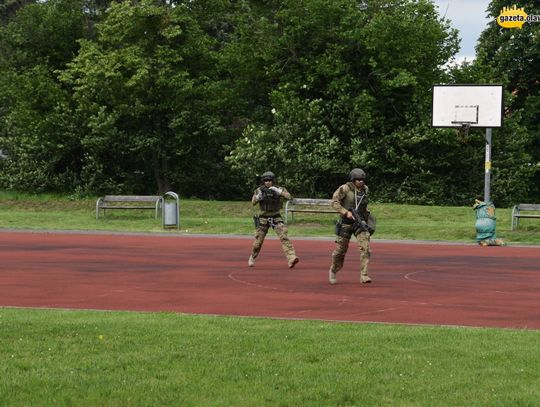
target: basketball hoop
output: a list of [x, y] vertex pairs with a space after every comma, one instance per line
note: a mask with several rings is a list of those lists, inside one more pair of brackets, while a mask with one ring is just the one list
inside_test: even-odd
[[455, 123], [455, 127], [457, 137], [461, 143], [465, 143], [468, 141], [469, 131], [470, 133], [471, 123], [466, 122], [468, 123]]
[[475, 85], [457, 84], [455, 85], [433, 85], [432, 122], [432, 127], [451, 127], [455, 129], [458, 138], [463, 144], [467, 143], [471, 127], [486, 129], [485, 179], [484, 202], [490, 202], [491, 152], [492, 128], [502, 128], [503, 98], [503, 85], [479, 84]]
[[460, 128], [458, 130], [459, 135], [464, 139], [467, 139], [471, 126], [471, 124], [469, 123], [462, 123]]

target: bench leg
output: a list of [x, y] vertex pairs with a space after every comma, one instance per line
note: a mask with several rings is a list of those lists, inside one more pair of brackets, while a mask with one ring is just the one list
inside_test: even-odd
[[292, 211], [288, 211], [286, 208], [285, 213], [285, 224], [288, 224], [289, 216], [289, 214], [290, 212], [291, 222], [292, 223], [294, 219], [294, 212]]
[[513, 231], [515, 226], [516, 228], [518, 225], [519, 219], [518, 214], [519, 216], [519, 210], [515, 207], [514, 207], [511, 214], [511, 231]]
[[[294, 211], [291, 211], [291, 222], [289, 223], [293, 223], [294, 221]], [[284, 222], [287, 223], [289, 222]]]

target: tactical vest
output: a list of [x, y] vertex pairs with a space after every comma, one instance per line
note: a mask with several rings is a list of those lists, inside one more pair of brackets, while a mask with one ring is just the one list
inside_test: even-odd
[[281, 197], [276, 194], [266, 194], [263, 200], [259, 202], [260, 211], [262, 216], [271, 216], [279, 214], [282, 204]]
[[367, 211], [368, 199], [367, 188], [362, 191], [357, 191], [353, 183], [349, 181], [346, 185], [348, 189], [343, 200], [342, 199], [341, 205], [346, 209], [356, 208], [356, 206], [359, 202], [358, 208], [359, 212], [365, 215]]

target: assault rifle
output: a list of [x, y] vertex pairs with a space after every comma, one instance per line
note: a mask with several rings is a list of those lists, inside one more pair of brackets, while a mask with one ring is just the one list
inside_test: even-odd
[[353, 228], [356, 230], [367, 231], [371, 232], [372, 233], [366, 219], [365, 218], [358, 210], [359, 209], [352, 208], [348, 210], [352, 213], [354, 220]]

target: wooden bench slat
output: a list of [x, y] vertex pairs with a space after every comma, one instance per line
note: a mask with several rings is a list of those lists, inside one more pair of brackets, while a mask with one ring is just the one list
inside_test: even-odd
[[520, 204], [516, 206], [518, 210], [535, 211], [540, 211], [540, 204]]
[[155, 204], [154, 206], [132, 205], [128, 206], [122, 205], [101, 205], [100, 208], [105, 209], [155, 209]]
[[301, 198], [294, 198], [290, 201], [292, 205], [331, 205], [332, 201], [333, 200], [327, 199], [321, 199]]
[[286, 203], [285, 212], [285, 222], [289, 221], [288, 220], [288, 215], [290, 212], [292, 217], [295, 212], [312, 213], [327, 213], [334, 214], [338, 213], [331, 205], [333, 200], [329, 199], [300, 198], [294, 198]]
[[116, 196], [110, 195], [105, 197], [104, 196], [103, 201], [108, 202], [154, 202], [162, 199], [162, 197], [160, 196]]
[[333, 210], [318, 209], [314, 208], [310, 209], [308, 208], [304, 209], [296, 208], [289, 208], [289, 212], [320, 212], [337, 213], [337, 211]]

